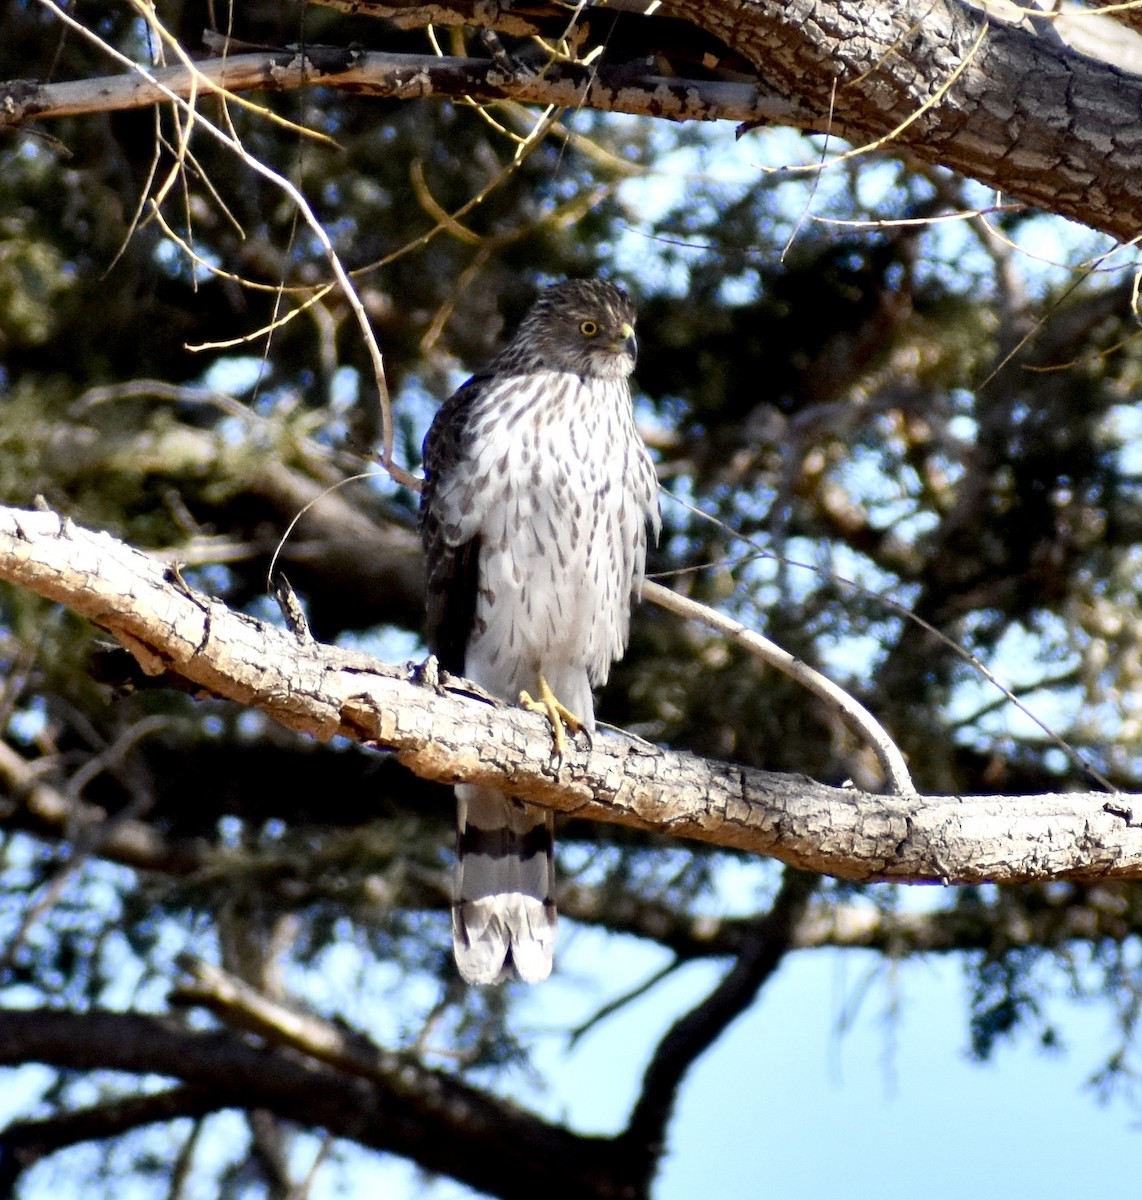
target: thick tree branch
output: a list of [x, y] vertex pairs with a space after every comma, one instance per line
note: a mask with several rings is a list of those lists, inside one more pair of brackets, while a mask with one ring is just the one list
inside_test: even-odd
[[[859, 146], [878, 143], [960, 171], [1016, 199], [1048, 209], [1124, 239], [1135, 237], [1142, 221], [1142, 137], [1135, 114], [1142, 109], [1142, 78], [1067, 47], [1048, 22], [1027, 24], [1015, 10], [1010, 24], [953, 0], [900, 0], [873, 8], [856, 0], [674, 0], [666, 25], [624, 13], [623, 38], [603, 36], [602, 17], [589, 11], [570, 23], [567, 9], [553, 4], [483, 5], [461, 2], [427, 5], [361, 5], [352, 0], [350, 8], [396, 18], [399, 24], [472, 22], [513, 34], [580, 28], [579, 56], [602, 46], [603, 58], [589, 67], [574, 62], [508, 70], [489, 60], [383, 54], [340, 48], [292, 49], [203, 61], [192, 74], [183, 68], [60, 84], [14, 81], [0, 87], [0, 124], [159, 103], [171, 92], [183, 97], [218, 90], [278, 90], [316, 84], [401, 99], [441, 96], [504, 98], [574, 108], [584, 106], [672, 119], [779, 123], [840, 136]], [[730, 71], [715, 53], [700, 56], [713, 78], [662, 75], [661, 69], [688, 71], [685, 40], [677, 35], [689, 21], [695, 39], [723, 47], [734, 60]]]
[[366, 656], [296, 639], [187, 588], [167, 567], [105, 535], [83, 530], [53, 513], [1, 509], [0, 514], [0, 577], [66, 605], [115, 636], [151, 675], [173, 674], [210, 694], [258, 708], [283, 725], [325, 739], [338, 735], [389, 749], [415, 773], [440, 782], [467, 781], [491, 785], [559, 811], [777, 857], [792, 866], [857, 880], [968, 882], [1142, 875], [1142, 798], [1086, 793], [1016, 797], [877, 796], [678, 753], [619, 737], [599, 737], [592, 748], [570, 751], [559, 771], [552, 766], [549, 727], [541, 717], [473, 697], [461, 683], [437, 691], [412, 681], [407, 669], [385, 666]]
[[41, 1159], [61, 1149], [84, 1142], [112, 1138], [149, 1124], [177, 1119], [202, 1117], [224, 1106], [224, 1098], [196, 1087], [178, 1086], [163, 1091], [96, 1105], [44, 1119], [12, 1122], [0, 1134], [0, 1197], [12, 1197], [18, 1177]]
[[[1104, 885], [1075, 886], [1074, 892], [1061, 896], [1056, 889], [1019, 894], [1019, 899], [998, 912], [993, 906], [920, 913], [885, 911], [869, 906], [829, 903], [805, 912], [792, 933], [792, 950], [820, 948], [870, 949], [900, 957], [916, 954], [961, 952], [966, 949], [993, 949], [999, 944], [1059, 947], [1072, 942], [1123, 941], [1142, 930], [1142, 916], [1134, 913], [1123, 889]], [[118, 820], [104, 831], [108, 813], [98, 806], [71, 798], [37, 779], [33, 765], [0, 742], [0, 780], [11, 795], [0, 798], [0, 824], [56, 841], [73, 839], [77, 831], [90, 832], [91, 853], [139, 870], [180, 878], [217, 863], [209, 842], [197, 838], [171, 839], [143, 819]], [[737, 956], [756, 925], [755, 918], [694, 915], [675, 905], [561, 878], [558, 888], [560, 913], [569, 919], [656, 942], [682, 959]], [[404, 875], [386, 902], [397, 908], [447, 911], [450, 899], [450, 881], [442, 874], [439, 880]], [[307, 875], [304, 884], [290, 873], [265, 877], [260, 885], [285, 904], [305, 903], [325, 894], [322, 876]], [[339, 873], [334, 894], [344, 899], [344, 880]]]
[[536, 1194], [560, 1198], [582, 1196], [619, 1200], [625, 1190], [615, 1170], [612, 1140], [575, 1135], [437, 1071], [426, 1070], [410, 1057], [375, 1049], [369, 1078], [347, 1074], [291, 1050], [259, 1044], [228, 1030], [203, 1033], [152, 1016], [109, 1012], [70, 1013], [52, 1010], [0, 1011], [0, 1066], [39, 1062], [72, 1070], [115, 1070], [175, 1078], [216, 1098], [215, 1107], [265, 1108], [282, 1117], [406, 1157], [426, 1168], [510, 1200], [531, 1200]]
[[884, 138], [892, 151], [907, 150], [923, 161], [948, 166], [1020, 200], [1072, 218], [1125, 240], [1137, 236], [1142, 218], [1142, 137], [1137, 118], [1142, 91], [1142, 79], [1068, 49], [1057, 38], [1038, 36], [1032, 29], [1002, 23], [955, 0], [900, 0], [873, 8], [858, 0], [673, 0], [669, 10], [720, 38], [755, 64], [769, 88], [817, 110], [834, 132], [859, 146]]

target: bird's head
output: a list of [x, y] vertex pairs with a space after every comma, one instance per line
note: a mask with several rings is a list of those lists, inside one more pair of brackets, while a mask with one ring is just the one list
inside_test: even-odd
[[634, 369], [637, 346], [634, 332], [635, 312], [629, 297], [622, 289], [608, 282], [592, 279], [566, 281], [546, 288], [526, 315], [515, 336], [500, 356], [500, 364], [516, 370], [553, 370], [600, 378], [628, 377]]

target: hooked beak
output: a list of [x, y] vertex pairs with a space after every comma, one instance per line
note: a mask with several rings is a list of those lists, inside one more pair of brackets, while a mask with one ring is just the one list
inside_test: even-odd
[[633, 326], [629, 323], [623, 323], [619, 332], [619, 338], [613, 343], [612, 348], [617, 352], [628, 352], [632, 357], [637, 357], [637, 342]]

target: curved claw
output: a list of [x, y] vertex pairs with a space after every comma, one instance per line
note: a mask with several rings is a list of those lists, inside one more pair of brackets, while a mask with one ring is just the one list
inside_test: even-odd
[[562, 762], [566, 741], [564, 725], [575, 735], [585, 728], [582, 719], [565, 707], [555, 696], [542, 673], [538, 679], [538, 698], [534, 698], [526, 691], [522, 691], [519, 698], [520, 705], [529, 711], [544, 714], [552, 725], [556, 761]]

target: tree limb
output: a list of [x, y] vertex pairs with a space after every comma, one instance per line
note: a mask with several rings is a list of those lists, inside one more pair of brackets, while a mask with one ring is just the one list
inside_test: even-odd
[[[1142, 922], [1127, 886], [1077, 884], [1062, 896], [1057, 888], [1025, 888], [1013, 893], [1000, 893], [1006, 902], [954, 907], [927, 912], [884, 910], [869, 905], [839, 903], [830, 895], [804, 913], [790, 935], [791, 950], [809, 950], [824, 947], [873, 950], [897, 959], [913, 955], [959, 953], [968, 950], [994, 951], [1005, 946], [1037, 946], [1055, 949], [1071, 944], [1120, 943], [1138, 935]], [[657, 942], [682, 960], [739, 955], [756, 924], [754, 917], [698, 915], [652, 900], [572, 883], [559, 888], [559, 911], [574, 920]]]
[[202, 1117], [224, 1106], [224, 1100], [214, 1093], [190, 1086], [178, 1086], [162, 1091], [91, 1106], [43, 1119], [12, 1122], [0, 1134], [0, 1197], [14, 1196], [14, 1187], [19, 1176], [43, 1158], [61, 1149], [84, 1142], [112, 1138], [149, 1124], [183, 1118]]
[[850, 730], [867, 741], [874, 751], [894, 792], [903, 797], [915, 797], [916, 791], [902, 753], [868, 710], [842, 689], [805, 663], [734, 619], [714, 611], [654, 582], [647, 581], [643, 586], [645, 598], [686, 619], [699, 621], [730, 639], [755, 657], [782, 672], [837, 711]]
[[589, 67], [567, 63], [555, 64], [542, 73], [524, 71], [509, 77], [491, 60], [387, 53], [344, 48], [307, 46], [200, 61], [191, 70], [181, 66], [149, 70], [144, 73], [56, 83], [18, 80], [0, 84], [0, 125], [19, 125], [31, 120], [151, 107], [166, 101], [171, 93], [184, 99], [221, 92], [282, 91], [308, 86], [325, 86], [375, 97], [401, 100], [469, 96], [486, 100], [503, 99], [568, 108], [587, 107], [676, 120], [721, 120], [792, 123], [812, 116], [794, 102], [770, 96], [753, 83], [663, 77], [625, 67]]
[[108, 536], [88, 531], [53, 513], [0, 509], [0, 577], [69, 607], [118, 638], [150, 676], [171, 673], [206, 693], [258, 708], [277, 722], [323, 740], [338, 735], [390, 750], [416, 774], [444, 783], [466, 781], [500, 788], [528, 801], [580, 816], [776, 857], [795, 867], [852, 879], [971, 883], [1142, 875], [1142, 797], [1088, 793], [1015, 797], [880, 796], [665, 750], [617, 737], [599, 737], [591, 748], [570, 750], [558, 772], [552, 765], [549, 725], [539, 716], [478, 698], [460, 681], [435, 691], [412, 681], [409, 671], [318, 643], [304, 642], [189, 589], [170, 569]]
[[368, 1080], [341, 1072], [291, 1050], [258, 1044], [228, 1030], [201, 1032], [149, 1015], [97, 1011], [78, 1013], [44, 1009], [0, 1012], [0, 1066], [39, 1062], [71, 1070], [115, 1070], [175, 1078], [215, 1097], [215, 1107], [264, 1108], [307, 1127], [322, 1126], [332, 1134], [408, 1158], [422, 1166], [510, 1200], [532, 1200], [536, 1194], [560, 1198], [580, 1196], [619, 1200], [624, 1185], [615, 1172], [612, 1140], [576, 1135], [444, 1074], [424, 1068], [411, 1057], [375, 1049], [375, 1066]]
[[1125, 240], [1136, 236], [1142, 211], [1141, 141], [1137, 118], [1142, 80], [1095, 59], [1068, 50], [1062, 43], [951, 0], [900, 0], [873, 8], [857, 0], [672, 0], [669, 10], [720, 38], [756, 65], [770, 89], [818, 110], [817, 130], [826, 122], [834, 133], [860, 147], [884, 139], [891, 152], [908, 151], [922, 161], [948, 166], [1022, 201], [1080, 221]]
[[[752, 923], [732, 968], [703, 1002], [679, 1019], [660, 1042], [644, 1075], [643, 1086], [624, 1135], [635, 1146], [651, 1149], [665, 1145], [666, 1127], [673, 1110], [678, 1089], [689, 1068], [751, 1003], [791, 948], [793, 934], [819, 879], [788, 868], [772, 908], [764, 918]], [[648, 1180], [658, 1155], [647, 1161]]]
[[[1142, 213], [1142, 145], [1136, 115], [1142, 108], [1142, 78], [1068, 48], [1047, 24], [1025, 26], [1018, 10], [1010, 23], [951, 0], [900, 0], [872, 8], [858, 0], [673, 0], [671, 29], [689, 24], [695, 38], [711, 37], [736, 58], [732, 73], [716, 62], [709, 78], [671, 77], [647, 66], [663, 57], [671, 68], [678, 38], [659, 44], [659, 27], [631, 44], [626, 61], [611, 60], [604, 37], [602, 61], [591, 64], [556, 62], [540, 70], [524, 64], [514, 73], [489, 60], [388, 54], [327, 46], [238, 55], [160, 71], [60, 84], [14, 81], [0, 87], [0, 124], [159, 103], [171, 92], [183, 97], [215, 91], [278, 90], [318, 84], [371, 95], [404, 99], [440, 96], [510, 99], [560, 107], [587, 107], [674, 119], [777, 123], [836, 135], [858, 146], [884, 145], [957, 170], [1024, 203], [1040, 206], [1126, 240], [1136, 235]], [[566, 9], [553, 5], [481, 5], [462, 2], [428, 5], [361, 5], [352, 0], [351, 8], [414, 21], [473, 22], [521, 35], [548, 22], [573, 31]], [[589, 53], [590, 27], [579, 56]], [[621, 13], [628, 23], [646, 19]]]
[[[1072, 942], [1125, 941], [1142, 927], [1122, 889], [1100, 885], [1076, 885], [1071, 893], [1025, 892], [1003, 911], [973, 907], [918, 913], [831, 902], [803, 914], [792, 935], [792, 949], [872, 949], [899, 957], [915, 954], [960, 952], [966, 949], [994, 949], [997, 944], [1059, 946]], [[143, 819], [120, 820], [104, 833], [107, 814], [100, 806], [71, 798], [37, 778], [34, 766], [0, 741], [0, 779], [11, 798], [0, 797], [0, 823], [52, 840], [68, 840], [78, 831], [95, 827], [94, 854], [133, 868], [180, 878], [216, 864], [209, 842], [198, 838], [170, 838]], [[558, 885], [559, 911], [569, 919], [656, 942], [683, 960], [739, 955], [756, 922], [753, 918], [688, 913], [676, 905], [563, 878]], [[449, 880], [405, 876], [386, 902], [396, 908], [446, 911], [450, 897]], [[304, 903], [322, 894], [322, 875], [308, 875], [304, 892], [294, 876], [269, 874], [260, 885], [288, 904]]]

